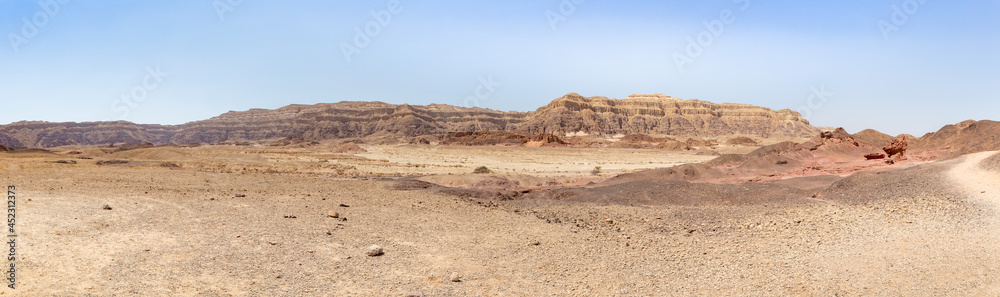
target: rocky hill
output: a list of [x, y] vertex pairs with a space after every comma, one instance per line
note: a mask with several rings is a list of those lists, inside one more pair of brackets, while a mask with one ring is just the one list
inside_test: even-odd
[[176, 130], [176, 126], [148, 125], [141, 125], [123, 121], [102, 122], [66, 123], [55, 123], [36, 121], [24, 121], [0, 126], [0, 144], [9, 147], [31, 147], [36, 148], [69, 145], [101, 145], [117, 143], [140, 143], [144, 142], [161, 143], [170, 142], [170, 138]]
[[742, 135], [762, 137], [810, 137], [820, 132], [796, 112], [786, 109], [776, 111], [763, 107], [743, 104], [727, 103], [715, 103], [693, 99], [685, 100], [660, 94], [646, 95], [632, 95], [625, 99], [612, 99], [604, 97], [584, 97], [574, 93], [570, 93], [535, 111], [520, 128], [528, 132], [560, 134], [579, 132], [591, 134], [660, 134], [680, 136], [699, 136]]
[[632, 95], [625, 99], [611, 99], [604, 97], [584, 97], [572, 92], [533, 112], [505, 112], [480, 108], [469, 108], [437, 104], [423, 106], [403, 104], [397, 105], [380, 102], [345, 102], [309, 105], [291, 105], [272, 110], [258, 109], [227, 113], [205, 120], [178, 125], [142, 125], [122, 121], [73, 123], [21, 122], [0, 126], [0, 145], [11, 147], [50, 147], [66, 145], [103, 145], [119, 143], [216, 143], [295, 139], [309, 141], [360, 137], [392, 139], [425, 135], [442, 135], [452, 132], [497, 131], [517, 131], [532, 135], [578, 133], [605, 135], [626, 134], [651, 134], [708, 137], [727, 135], [741, 135], [761, 137], [808, 137], [819, 132], [797, 113], [786, 109], [778, 111], [752, 105], [725, 103], [719, 104], [697, 100], [684, 100], [662, 95]]
[[306, 105], [291, 105], [273, 110], [256, 109], [240, 112], [231, 112], [206, 120], [180, 125], [170, 141], [176, 143], [215, 143], [227, 141], [251, 141], [286, 138], [317, 141], [327, 139], [369, 137], [405, 137], [461, 131], [511, 130], [526, 117], [528, 113], [516, 112], [504, 112], [480, 108], [468, 108], [437, 104], [422, 106], [404, 104], [396, 105], [380, 102], [339, 102], [341, 103]]
[[965, 154], [986, 151], [1000, 150], [1000, 122], [985, 120], [978, 121], [968, 120], [959, 123], [945, 126], [935, 132], [928, 133], [916, 140], [914, 144], [915, 148], [927, 150], [939, 150], [944, 152], [943, 157], [953, 157]]

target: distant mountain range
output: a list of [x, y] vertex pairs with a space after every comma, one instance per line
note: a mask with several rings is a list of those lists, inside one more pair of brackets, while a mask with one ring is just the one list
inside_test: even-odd
[[572, 92], [532, 112], [504, 112], [481, 108], [470, 108], [438, 104], [422, 106], [405, 104], [397, 105], [380, 102], [345, 102], [308, 105], [291, 105], [272, 110], [256, 109], [238, 112], [232, 111], [209, 119], [177, 125], [142, 125], [124, 121], [71, 123], [26, 121], [0, 126], [0, 145], [11, 147], [52, 147], [66, 145], [100, 145], [150, 142], [155, 144], [218, 143], [245, 142], [295, 139], [309, 141], [349, 138], [398, 138], [472, 131], [516, 131], [562, 135], [569, 133], [580, 133], [604, 135], [629, 134], [646, 134], [703, 137], [739, 135], [767, 138], [811, 137], [820, 132], [798, 113], [787, 109], [777, 111], [752, 105], [679, 99], [660, 94], [630, 96], [624, 99], [611, 99], [604, 97], [584, 97]]

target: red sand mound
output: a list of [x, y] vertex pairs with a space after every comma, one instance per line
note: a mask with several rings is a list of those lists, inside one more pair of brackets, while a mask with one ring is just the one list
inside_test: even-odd
[[880, 153], [877, 148], [860, 144], [842, 129], [837, 129], [833, 131], [825, 132], [804, 143], [785, 142], [762, 147], [745, 155], [724, 155], [703, 164], [689, 164], [668, 168], [664, 168], [619, 175], [604, 182], [600, 186], [614, 185], [638, 181], [679, 181], [725, 183], [738, 183], [752, 181], [776, 181], [800, 177], [838, 175], [842, 176], [858, 171], [887, 166], [880, 162], [867, 161], [866, 155]]
[[891, 136], [872, 129], [866, 129], [852, 135], [852, 137], [860, 143], [874, 147], [880, 147], [890, 142], [895, 138]]
[[732, 145], [753, 146], [758, 146], [759, 144], [758, 142], [748, 137], [744, 137], [740, 136], [741, 137], [736, 137], [732, 138], [727, 141], [727, 144]]
[[441, 143], [448, 145], [465, 145], [470, 146], [493, 145], [501, 145], [518, 146], [527, 144], [531, 141], [541, 145], [562, 145], [567, 143], [555, 135], [545, 133], [539, 134], [534, 134], [516, 131], [477, 131], [475, 132], [453, 132], [446, 135]]
[[336, 148], [333, 152], [336, 153], [363, 153], [367, 152], [367, 151], [356, 144], [357, 143], [350, 142], [342, 145]]

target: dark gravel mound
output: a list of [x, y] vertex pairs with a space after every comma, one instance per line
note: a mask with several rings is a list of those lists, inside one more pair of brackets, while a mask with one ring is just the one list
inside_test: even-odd
[[678, 205], [693, 206], [716, 205], [743, 205], [767, 203], [809, 203], [811, 194], [801, 190], [781, 185], [765, 183], [720, 184], [704, 183], [692, 183], [681, 181], [636, 181], [596, 188], [584, 188], [562, 189], [534, 192], [524, 195], [521, 199], [547, 199], [563, 201], [589, 202], [607, 204], [638, 205]]
[[931, 163], [906, 169], [893, 171], [859, 172], [834, 183], [828, 188], [820, 193], [822, 199], [861, 203], [872, 201], [919, 197], [958, 197], [962, 195], [949, 184], [945, 172], [960, 159], [946, 161]]
[[992, 156], [984, 160], [980, 163], [980, 167], [985, 170], [1000, 172], [1000, 153], [997, 153]]

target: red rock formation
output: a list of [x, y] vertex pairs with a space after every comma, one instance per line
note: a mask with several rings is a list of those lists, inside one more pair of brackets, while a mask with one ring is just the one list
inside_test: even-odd
[[879, 153], [869, 153], [871, 154], [866, 154], [865, 157], [868, 160], [879, 159], [883, 159], [887, 156], [885, 154]]
[[905, 152], [907, 148], [907, 141], [905, 137], [901, 136], [895, 139], [887, 145], [883, 147], [883, 149], [890, 159], [896, 161], [906, 160]]

